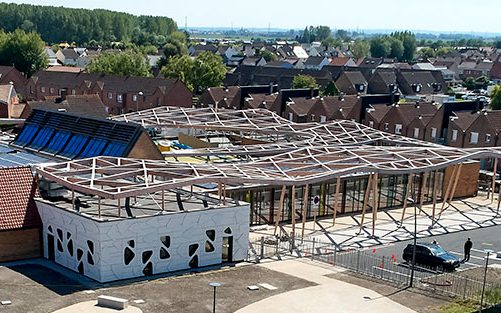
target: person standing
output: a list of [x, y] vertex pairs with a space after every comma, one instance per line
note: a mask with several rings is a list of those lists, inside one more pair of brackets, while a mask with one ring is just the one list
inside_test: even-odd
[[464, 245], [464, 256], [463, 263], [468, 262], [470, 258], [470, 254], [473, 244], [471, 240], [471, 238], [468, 238]]

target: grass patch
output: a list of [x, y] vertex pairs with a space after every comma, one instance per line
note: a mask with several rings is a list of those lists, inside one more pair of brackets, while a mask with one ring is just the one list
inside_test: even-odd
[[477, 312], [477, 311], [479, 307], [479, 303], [471, 300], [457, 299], [452, 302], [445, 305], [440, 308], [441, 313], [472, 313]]

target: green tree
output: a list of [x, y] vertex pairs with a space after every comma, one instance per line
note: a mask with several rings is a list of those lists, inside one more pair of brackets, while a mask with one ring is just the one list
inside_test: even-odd
[[418, 55], [421, 59], [426, 60], [426, 59], [435, 57], [436, 54], [433, 48], [427, 47], [423, 47], [418, 51]]
[[258, 52], [257, 56], [262, 57], [264, 58], [266, 62], [275, 61], [278, 59], [277, 55], [274, 54], [270, 51], [266, 49], [263, 49]]
[[227, 70], [221, 57], [210, 52], [203, 52], [194, 59], [186, 55], [171, 57], [166, 65], [161, 70], [162, 75], [167, 78], [178, 78], [185, 83], [190, 90], [200, 94], [205, 88], [220, 86], [224, 80]]
[[491, 100], [490, 105], [493, 110], [500, 110], [501, 108], [501, 85], [499, 84], [494, 87], [494, 88], [491, 95]]
[[389, 39], [390, 43], [390, 48], [391, 46], [389, 57], [398, 59], [399, 60], [403, 60], [404, 50], [403, 42], [396, 38], [391, 38]]
[[475, 79], [472, 77], [467, 77], [463, 82], [463, 86], [469, 90], [474, 90], [475, 88]]
[[369, 55], [370, 49], [370, 43], [365, 40], [356, 40], [350, 47], [353, 57], [357, 58], [357, 59], [366, 57]]
[[324, 96], [336, 96], [340, 94], [334, 82], [330, 81], [326, 86], [326, 87], [321, 90], [321, 94]]
[[144, 76], [146, 77], [151, 76], [149, 65], [144, 55], [134, 51], [129, 50], [124, 52], [114, 53], [104, 53], [95, 59], [87, 66], [86, 70], [90, 73], [102, 73], [123, 76]]
[[321, 42], [332, 36], [332, 34], [331, 29], [327, 26], [317, 26], [315, 29], [315, 40]]
[[292, 84], [292, 88], [297, 89], [301, 89], [305, 88], [309, 89], [314, 88], [312, 89], [318, 88], [318, 85], [314, 77], [313, 77], [309, 75], [303, 75], [302, 74], [294, 76]]
[[324, 40], [321, 42], [322, 46], [327, 47], [338, 47], [342, 45], [342, 40], [338, 38], [328, 37], [328, 38]]
[[391, 37], [398, 39], [402, 42], [404, 49], [402, 59], [406, 61], [411, 61], [415, 58], [414, 57], [417, 47], [417, 41], [415, 36], [412, 32], [408, 31], [404, 31], [402, 32], [395, 32], [391, 34]]
[[48, 59], [44, 49], [45, 48], [45, 44], [38, 34], [32, 32], [28, 33], [19, 29], [9, 34], [0, 33], [0, 64], [4, 65], [13, 66], [26, 76], [29, 77], [36, 72], [47, 67], [48, 65]]
[[391, 51], [391, 44], [387, 37], [383, 37], [379, 36], [381, 37], [376, 37], [371, 40], [370, 45], [370, 52], [372, 57], [380, 58], [383, 57], [387, 57], [390, 55]]

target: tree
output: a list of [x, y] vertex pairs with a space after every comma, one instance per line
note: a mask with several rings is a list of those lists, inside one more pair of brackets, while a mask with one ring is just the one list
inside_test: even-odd
[[340, 94], [334, 82], [333, 83], [332, 81], [328, 83], [325, 88], [321, 90], [321, 94], [324, 96], [336, 96]]
[[144, 76], [146, 77], [151, 76], [149, 64], [143, 54], [130, 50], [129, 50], [124, 52], [114, 53], [104, 53], [90, 63], [86, 69], [89, 73], [102, 73], [123, 76]]
[[346, 41], [349, 40], [349, 35], [348, 31], [342, 29], [338, 29], [336, 33], [336, 37], [340, 38], [342, 41]]
[[402, 60], [404, 53], [404, 47], [402, 41], [396, 38], [390, 38], [389, 40], [391, 49], [390, 50], [389, 58], [395, 58], [399, 60]]
[[162, 68], [161, 73], [167, 78], [178, 78], [185, 83], [190, 90], [200, 94], [205, 89], [209, 87], [215, 87], [221, 85], [226, 75], [227, 69], [223, 63], [223, 59], [219, 56], [207, 51], [202, 53], [193, 59], [186, 55], [172, 57], [168, 60], [168, 64]]
[[315, 78], [309, 75], [303, 75], [299, 74], [301, 75], [295, 75], [293, 79], [292, 88], [297, 89], [314, 89], [318, 88], [318, 84], [316, 82]]
[[357, 59], [366, 57], [369, 55], [370, 49], [370, 43], [365, 40], [356, 40], [350, 47], [353, 57], [357, 58]]
[[0, 34], [0, 64], [9, 66], [13, 66], [26, 76], [29, 77], [36, 72], [47, 67], [48, 65], [48, 59], [45, 50], [45, 44], [38, 34], [32, 32], [28, 33], [19, 29], [11, 33], [6, 34], [2, 32]]
[[499, 84], [494, 87], [494, 88], [491, 95], [491, 100], [490, 105], [493, 110], [500, 110], [501, 108], [501, 84]]
[[278, 59], [277, 55], [274, 54], [270, 51], [266, 49], [263, 49], [258, 52], [257, 56], [262, 57], [264, 58], [266, 62], [275, 61]]
[[395, 32], [391, 34], [391, 37], [395, 38], [401, 41], [403, 45], [404, 49], [403, 53], [402, 60], [408, 61], [412, 61], [414, 58], [415, 53], [417, 48], [417, 43], [415, 35], [412, 32], [408, 31], [404, 31], [402, 32]]
[[324, 40], [321, 42], [322, 46], [327, 47], [337, 47], [341, 46], [342, 42], [339, 38], [328, 37], [328, 38]]
[[379, 36], [372, 39], [370, 43], [370, 52], [372, 57], [380, 58], [383, 57], [387, 57], [390, 55], [391, 51], [391, 44], [388, 39], [387, 37], [383, 37]]
[[435, 53], [434, 49], [433, 49], [429, 47], [422, 47], [418, 52], [418, 56], [422, 59], [424, 60], [435, 57], [436, 53]]
[[469, 90], [474, 90], [475, 88], [475, 79], [472, 77], [467, 77], [463, 82], [463, 86]]
[[315, 29], [315, 41], [323, 41], [332, 36], [331, 29], [327, 26], [317, 26]]

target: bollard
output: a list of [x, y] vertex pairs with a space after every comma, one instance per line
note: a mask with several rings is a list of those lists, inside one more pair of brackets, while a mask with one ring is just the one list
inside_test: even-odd
[[311, 259], [314, 260], [315, 248], [315, 238], [313, 238], [312, 247]]
[[359, 268], [360, 254], [360, 250], [357, 251], [356, 266], [356, 270], [357, 274], [359, 272]]
[[261, 246], [260, 259], [264, 259], [264, 236], [261, 236], [260, 243]]

